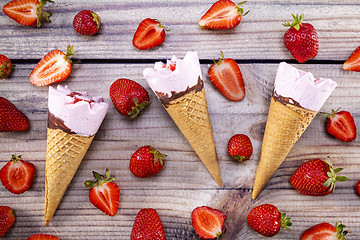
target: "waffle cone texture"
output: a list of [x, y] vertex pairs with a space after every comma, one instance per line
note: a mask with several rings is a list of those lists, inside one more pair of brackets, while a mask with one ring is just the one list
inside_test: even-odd
[[67, 188], [76, 172], [92, 141], [95, 136], [87, 137], [75, 134], [70, 134], [58, 129], [53, 129], [47, 128], [47, 149], [46, 160], [45, 183], [45, 207], [44, 211], [45, 225], [48, 225], [53, 216], [65, 193]]
[[165, 108], [177, 126], [181, 131], [194, 150], [218, 185], [222, 188], [222, 181], [216, 151], [212, 130], [210, 123], [204, 87], [201, 91], [192, 91], [169, 102], [169, 106]]
[[276, 171], [288, 154], [293, 146], [309, 125], [317, 113], [318, 112], [309, 110], [290, 104], [285, 105], [272, 98], [271, 101], [263, 140], [260, 158], [258, 165], [253, 188], [252, 197], [254, 199], [258, 196], [271, 177]]

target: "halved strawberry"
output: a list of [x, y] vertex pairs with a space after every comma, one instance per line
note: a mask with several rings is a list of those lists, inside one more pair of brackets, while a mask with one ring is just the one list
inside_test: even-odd
[[341, 240], [345, 240], [345, 236], [347, 235], [348, 231], [344, 231], [345, 225], [343, 225], [340, 221], [340, 224], [336, 223], [335, 227], [327, 222], [323, 222], [323, 223], [318, 224], [308, 229], [301, 235], [300, 240], [329, 240], [334, 239]]
[[101, 175], [94, 171], [93, 172], [94, 178], [95, 176], [96, 181], [92, 181], [90, 180], [85, 182], [85, 186], [91, 188], [89, 195], [89, 199], [92, 204], [99, 209], [105, 213], [110, 216], [114, 216], [118, 210], [119, 204], [120, 188], [112, 181], [115, 181], [115, 177], [110, 177], [110, 173], [108, 169], [105, 172], [105, 176]]
[[38, 86], [45, 86], [57, 82], [65, 80], [70, 75], [72, 67], [72, 61], [68, 58], [74, 54], [73, 50], [73, 46], [68, 45], [66, 55], [59, 50], [54, 50], [45, 55], [41, 60], [35, 67], [29, 76], [29, 80], [33, 85]]
[[7, 78], [10, 74], [13, 67], [13, 66], [10, 60], [4, 55], [1, 55], [0, 53], [0, 79]]
[[37, 234], [33, 235], [26, 239], [29, 240], [61, 240], [57, 237], [52, 235], [44, 234]]
[[347, 60], [345, 62], [343, 65], [343, 69], [349, 71], [353, 71], [360, 72], [360, 46], [358, 47], [357, 47]]
[[346, 111], [344, 111], [332, 110], [332, 113], [326, 113], [322, 112], [322, 114], [327, 116], [326, 127], [327, 132], [331, 135], [342, 141], [347, 142], [354, 141], [352, 140], [356, 139], [357, 134], [356, 127], [354, 120], [350, 112]]
[[203, 239], [213, 239], [217, 238], [217, 239], [222, 235], [224, 226], [225, 218], [225, 214], [222, 212], [216, 209], [211, 208], [206, 206], [202, 206], [194, 209], [192, 213], [192, 225], [196, 233], [197, 234]]
[[244, 15], [244, 11], [241, 7], [246, 1], [240, 3], [236, 5], [233, 1], [229, 0], [219, 0], [213, 4], [209, 10], [202, 16], [199, 22], [199, 26], [206, 29], [228, 29], [233, 28], [240, 24], [241, 18], [246, 15], [250, 11], [247, 11]]
[[44, 6], [47, 2], [54, 2], [50, 0], [40, 0], [40, 2], [37, 0], [13, 0], [6, 4], [3, 8], [3, 12], [11, 18], [20, 24], [26, 26], [34, 26], [41, 27], [42, 22], [45, 21], [50, 22], [51, 13], [46, 12], [42, 10]]
[[12, 155], [12, 159], [4, 166], [0, 169], [0, 179], [5, 188], [11, 192], [15, 194], [20, 194], [24, 192], [29, 189], [33, 181], [35, 174], [35, 167], [32, 163], [25, 161], [21, 160], [21, 155], [15, 155]]
[[217, 63], [214, 59], [214, 64], [210, 68], [208, 72], [209, 78], [210, 80], [215, 86], [223, 95], [229, 99], [234, 101], [238, 101], [242, 100], [245, 96], [245, 89], [242, 74], [238, 65], [234, 59], [228, 58], [224, 59], [224, 56], [222, 52], [222, 56]]
[[165, 27], [157, 20], [155, 19], [145, 18], [139, 25], [134, 35], [133, 40], [133, 45], [137, 48], [141, 50], [145, 50], [159, 45], [163, 43], [165, 39]]

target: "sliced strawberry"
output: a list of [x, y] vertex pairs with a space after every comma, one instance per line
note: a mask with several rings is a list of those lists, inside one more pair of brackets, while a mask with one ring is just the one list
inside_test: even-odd
[[213, 239], [218, 238], [222, 235], [224, 226], [225, 218], [225, 214], [218, 210], [206, 206], [202, 206], [194, 209], [192, 213], [192, 225], [195, 231], [201, 238], [206, 239]]
[[327, 116], [326, 127], [327, 132], [331, 135], [342, 141], [347, 142], [353, 141], [356, 137], [357, 135], [356, 126], [353, 118], [350, 112], [346, 111], [342, 111], [338, 112], [337, 110], [332, 110], [332, 113], [322, 113], [322, 114]]
[[246, 15], [250, 11], [247, 11], [244, 15], [244, 11], [241, 7], [246, 1], [240, 3], [236, 5], [233, 1], [229, 0], [219, 0], [213, 4], [209, 10], [202, 16], [199, 22], [199, 26], [206, 29], [228, 29], [233, 28], [240, 24], [241, 18]]
[[349, 71], [353, 71], [360, 72], [360, 46], [358, 47], [357, 47], [347, 60], [345, 62], [343, 65], [343, 69]]
[[146, 18], [139, 25], [134, 35], [133, 40], [133, 45], [137, 48], [141, 50], [145, 50], [159, 45], [163, 43], [165, 39], [165, 28], [159, 21], [154, 19]]
[[114, 183], [115, 179], [114, 177], [110, 177], [110, 171], [106, 169], [105, 176], [101, 175], [94, 171], [93, 172], [94, 177], [98, 181], [85, 181], [85, 185], [91, 189], [89, 193], [89, 199], [92, 204], [99, 209], [105, 213], [110, 216], [114, 216], [118, 211], [119, 203], [120, 190], [118, 186]]
[[52, 235], [44, 234], [37, 234], [33, 235], [26, 239], [29, 240], [61, 240], [57, 237]]
[[71, 66], [71, 60], [68, 58], [74, 54], [73, 47], [69, 45], [67, 48], [67, 53], [66, 55], [59, 50], [54, 50], [45, 55], [41, 60], [35, 67], [29, 76], [29, 80], [33, 85], [38, 86], [45, 86], [57, 82], [65, 80], [70, 75], [72, 67]]
[[224, 59], [223, 52], [221, 57], [217, 63], [214, 59], [214, 64], [210, 68], [208, 72], [209, 78], [210, 80], [215, 86], [223, 95], [229, 99], [234, 101], [238, 101], [242, 100], [245, 96], [245, 89], [242, 74], [238, 65], [235, 60], [230, 58]]
[[3, 8], [3, 12], [11, 18], [20, 24], [26, 26], [34, 26], [41, 27], [42, 22], [45, 21], [50, 22], [51, 13], [46, 12], [42, 10], [44, 6], [47, 2], [54, 2], [50, 0], [41, 0], [40, 2], [37, 0], [13, 0], [5, 5]]
[[5, 188], [11, 192], [15, 194], [20, 194], [24, 192], [29, 189], [33, 181], [35, 174], [35, 167], [32, 163], [25, 161], [21, 160], [21, 155], [15, 155], [12, 155], [12, 159], [0, 170], [0, 179]]
[[340, 224], [336, 223], [336, 227], [328, 223], [325, 222], [318, 224], [308, 229], [301, 235], [300, 240], [329, 240], [334, 239], [341, 240], [345, 240], [345, 236], [348, 232], [349, 231], [344, 231], [345, 225], [343, 225], [340, 221]]

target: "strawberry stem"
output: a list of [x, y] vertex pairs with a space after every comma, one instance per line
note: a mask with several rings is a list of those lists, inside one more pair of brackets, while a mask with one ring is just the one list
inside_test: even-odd
[[286, 213], [281, 213], [281, 227], [284, 229], [290, 230], [290, 228], [288, 227], [292, 226], [292, 221], [291, 223], [290, 218], [286, 218]]
[[326, 173], [329, 178], [323, 183], [323, 186], [328, 187], [330, 192], [333, 192], [335, 188], [335, 185], [336, 181], [344, 182], [349, 180], [347, 177], [343, 176], [337, 176], [336, 174], [340, 172], [344, 168], [336, 168], [335, 170], [332, 164], [329, 159], [329, 158], [326, 159], [322, 161], [324, 161], [328, 164], [329, 168], [330, 171]]
[[130, 119], [133, 120], [139, 115], [142, 110], [150, 105], [150, 102], [148, 101], [144, 101], [140, 104], [137, 98], [133, 98], [135, 106], [133, 106], [131, 111], [128, 114], [129, 117], [130, 115]]
[[54, 3], [54, 1], [50, 0], [40, 0], [40, 2], [37, 8], [37, 12], [36, 10], [37, 16], [37, 28], [40, 28], [42, 24], [42, 22], [46, 21], [47, 22], [51, 22], [50, 19], [50, 17], [52, 14], [48, 12], [46, 12], [42, 10], [45, 5], [47, 2], [51, 2]]
[[286, 22], [282, 24], [284, 25], [282, 26], [289, 27], [293, 27], [297, 30], [299, 30], [301, 24], [304, 19], [304, 14], [302, 14], [299, 16], [298, 12], [296, 15], [292, 14], [294, 20], [293, 23]]
[[105, 183], [109, 182], [113, 182], [117, 179], [115, 177], [111, 177], [108, 169], [106, 169], [105, 174], [105, 176], [101, 175], [98, 173], [94, 171], [93, 170], [93, 175], [96, 180], [96, 181], [89, 180], [84, 183], [86, 187], [91, 188], [95, 187], [100, 186]]
[[224, 59], [224, 55], [222, 50], [221, 52], [221, 57], [220, 59], [219, 57], [217, 62], [216, 59], [213, 59], [214, 64], [220, 65], [221, 64], [223, 59]]
[[336, 234], [337, 239], [342, 240], [346, 240], [345, 237], [349, 232], [350, 231], [344, 231], [344, 228], [347, 227], [340, 222], [339, 225], [337, 222], [335, 227], [337, 230], [337, 236]]
[[154, 148], [151, 146], [149, 146], [151, 150], [148, 151], [148, 153], [152, 153], [154, 156], [154, 163], [157, 163], [155, 162], [160, 161], [160, 164], [163, 165], [164, 163], [164, 158], [168, 155], [162, 154]]
[[249, 9], [246, 13], [244, 13], [244, 9], [240, 7], [248, 1], [242, 1], [244, 2], [239, 2], [241, 3], [237, 4], [236, 9], [237, 7], [237, 11], [239, 15], [243, 16], [247, 15], [250, 11]]
[[320, 115], [326, 118], [331, 118], [335, 116], [335, 114], [339, 112], [340, 108], [339, 106], [339, 108], [335, 110], [333, 109], [332, 108], [332, 113], [322, 112], [320, 112]]
[[99, 29], [100, 27], [101, 19], [99, 15], [94, 12], [91, 11], [91, 15], [93, 16], [93, 21], [96, 22], [96, 26], [97, 24], [96, 28]]
[[21, 161], [21, 157], [22, 155], [13, 154], [12, 157], [11, 161], [14, 163], [17, 163], [20, 159]]

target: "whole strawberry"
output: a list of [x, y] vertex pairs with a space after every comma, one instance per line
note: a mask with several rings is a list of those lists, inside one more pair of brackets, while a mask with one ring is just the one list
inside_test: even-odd
[[156, 210], [154, 209], [148, 208], [144, 208], [146, 209], [141, 209], [138, 213], [135, 219], [133, 227], [131, 233], [131, 240], [165, 240], [165, 232], [160, 218]]
[[10, 229], [13, 224], [15, 220], [15, 215], [14, 217], [13, 209], [7, 206], [0, 206], [0, 238]]
[[94, 171], [93, 170], [93, 175], [96, 181], [89, 180], [84, 183], [86, 187], [90, 188], [89, 197], [89, 201], [96, 207], [108, 215], [112, 216], [116, 215], [119, 205], [120, 188], [114, 183], [116, 177], [111, 177], [108, 168], [105, 172], [105, 176], [101, 175]]
[[359, 196], [360, 194], [360, 180], [359, 180], [356, 185], [356, 192]]
[[284, 213], [281, 214], [276, 206], [269, 204], [264, 204], [253, 208], [250, 212], [247, 218], [248, 223], [251, 228], [260, 234], [267, 237], [271, 237], [276, 235], [280, 230], [280, 228], [288, 229], [292, 224], [290, 218], [286, 218], [286, 214]]
[[288, 22], [282, 25], [286, 27], [290, 27], [286, 32], [284, 36], [284, 42], [286, 47], [292, 55], [298, 62], [303, 63], [310, 59], [314, 58], [317, 55], [319, 46], [318, 35], [315, 28], [311, 24], [307, 23], [302, 23], [305, 14], [297, 15], [292, 14], [294, 20], [293, 24]]
[[25, 161], [21, 160], [21, 155], [13, 154], [11, 160], [0, 169], [0, 179], [3, 185], [6, 189], [12, 193], [16, 194], [20, 194], [24, 192], [29, 189], [32, 184], [35, 174], [35, 167], [32, 163]]
[[192, 225], [197, 235], [198, 235], [203, 239], [219, 239], [222, 234], [223, 234], [223, 230], [225, 221], [225, 217], [226, 217], [224, 213], [216, 209], [211, 208], [206, 206], [202, 206], [194, 209], [191, 216], [192, 220]]
[[0, 132], [14, 132], [25, 131], [29, 128], [30, 124], [29, 120], [25, 114], [24, 114], [13, 104], [8, 100], [2, 97], [0, 97]]
[[13, 67], [11, 62], [5, 55], [1, 55], [0, 53], [0, 79], [2, 79], [7, 78], [10, 74]]
[[130, 162], [130, 171], [136, 176], [140, 178], [143, 178], [152, 176], [157, 174], [163, 167], [165, 163], [165, 159], [166, 155], [162, 154], [154, 148], [151, 146], [143, 146], [138, 149], [132, 156]]
[[135, 119], [140, 113], [144, 109], [149, 106], [150, 102], [149, 101], [149, 96], [147, 91], [139, 84], [135, 81], [123, 78], [121, 78], [112, 83], [110, 90], [110, 97], [117, 111], [121, 114], [128, 117], [129, 115], [130, 119]]
[[235, 160], [239, 162], [242, 162], [249, 159], [251, 157], [253, 150], [252, 144], [250, 139], [247, 135], [243, 134], [236, 134], [229, 139], [228, 146], [228, 151], [231, 157]]
[[290, 179], [290, 183], [296, 190], [302, 194], [306, 195], [317, 196], [324, 196], [329, 194], [333, 192], [335, 188], [335, 182], [338, 181], [342, 182], [348, 180], [348, 178], [341, 176], [335, 175], [340, 172], [343, 168], [338, 168], [334, 169], [329, 159], [324, 160], [320, 159], [315, 159], [306, 162], [299, 167], [293, 174]]
[[354, 119], [350, 112], [346, 111], [344, 111], [332, 110], [332, 113], [326, 113], [322, 112], [321, 114], [327, 117], [326, 124], [325, 122], [326, 131], [331, 135], [340, 140], [345, 142], [349, 142], [355, 140], [357, 136], [357, 131]]
[[326, 222], [322, 222], [324, 223], [317, 224], [303, 232], [303, 233], [300, 238], [300, 240], [345, 240], [345, 237], [348, 233], [348, 231], [344, 231], [345, 225], [343, 225], [340, 221], [340, 224], [336, 223], [336, 227]]
[[96, 34], [99, 30], [101, 21], [101, 18], [94, 12], [90, 10], [83, 10], [76, 14], [76, 15], [73, 20], [73, 27], [75, 31], [82, 35], [92, 35]]

